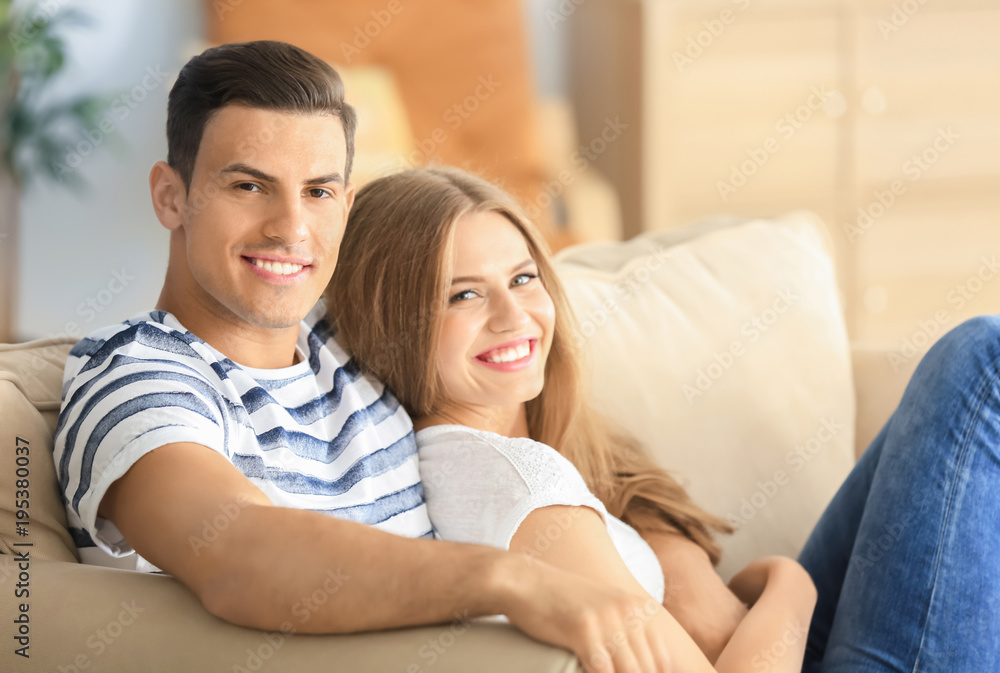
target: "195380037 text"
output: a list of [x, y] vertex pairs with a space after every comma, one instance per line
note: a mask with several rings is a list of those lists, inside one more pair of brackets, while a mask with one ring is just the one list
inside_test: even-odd
[[14, 474], [15, 478], [15, 531], [18, 536], [27, 540], [14, 542], [14, 562], [12, 570], [17, 574], [13, 587], [13, 596], [16, 607], [14, 625], [15, 654], [28, 659], [30, 655], [30, 549], [33, 545], [29, 537], [30, 523], [30, 442], [20, 436], [16, 437]]

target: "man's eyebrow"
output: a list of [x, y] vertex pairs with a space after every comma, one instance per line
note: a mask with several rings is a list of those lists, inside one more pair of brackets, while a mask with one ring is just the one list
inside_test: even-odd
[[[463, 277], [457, 277], [452, 279], [452, 285], [456, 284], [465, 283], [484, 282], [484, 278], [480, 277], [465, 276]], [[529, 258], [512, 268], [509, 273], [512, 274], [524, 268], [535, 264], [535, 259]]]
[[[277, 183], [278, 179], [265, 173], [260, 170], [246, 164], [240, 163], [233, 163], [222, 169], [219, 173], [240, 173], [248, 175], [265, 182]], [[319, 185], [332, 183], [343, 184], [344, 182], [343, 178], [339, 172], [335, 172], [309, 179], [304, 182], [305, 185]]]
[[305, 181], [304, 185], [319, 185], [333, 183], [344, 184], [344, 180], [339, 172], [332, 173], [316, 177]]
[[242, 173], [256, 178], [262, 181], [274, 183], [278, 182], [277, 178], [269, 175], [260, 170], [246, 164], [240, 163], [232, 163], [221, 169], [220, 173]]

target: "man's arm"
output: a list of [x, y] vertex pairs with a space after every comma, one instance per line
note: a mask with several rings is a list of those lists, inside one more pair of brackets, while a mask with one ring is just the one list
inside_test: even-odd
[[[309, 511], [277, 507], [223, 456], [199, 444], [178, 443], [162, 446], [140, 458], [105, 494], [98, 513], [112, 522], [141, 556], [189, 586], [211, 613], [233, 623], [269, 630], [291, 627], [303, 633], [339, 633], [441, 622], [490, 614], [504, 614], [531, 637], [575, 651], [589, 671], [612, 673], [614, 659], [607, 655], [609, 644], [625, 635], [662, 660], [666, 655], [658, 631], [646, 623], [635, 624], [635, 612], [644, 602], [635, 595], [556, 568], [523, 555], [486, 546], [401, 537], [357, 523]], [[631, 645], [615, 646], [619, 657]]]
[[481, 604], [499, 550], [400, 537], [365, 525], [305, 510], [277, 507], [232, 464], [215, 451], [191, 442], [163, 446], [141, 457], [105, 494], [98, 513], [113, 523], [141, 556], [190, 587], [210, 612], [236, 624], [274, 630], [289, 621], [297, 631], [318, 633], [355, 631], [456, 619], [466, 611], [470, 617], [488, 614], [495, 605]]

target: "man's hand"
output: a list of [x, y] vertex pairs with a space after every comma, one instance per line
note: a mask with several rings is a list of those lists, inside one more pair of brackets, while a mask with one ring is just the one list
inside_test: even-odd
[[588, 673], [619, 673], [623, 672], [660, 673], [675, 671], [709, 672], [714, 670], [697, 645], [671, 615], [654, 599], [554, 567], [542, 561], [524, 556], [508, 570], [505, 591], [513, 599], [502, 608], [512, 624], [536, 639], [561, 646], [576, 653]]

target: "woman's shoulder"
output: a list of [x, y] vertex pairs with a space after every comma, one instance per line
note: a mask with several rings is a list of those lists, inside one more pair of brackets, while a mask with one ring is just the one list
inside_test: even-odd
[[515, 471], [531, 493], [547, 490], [581, 487], [583, 481], [575, 467], [552, 447], [529, 438], [517, 437], [508, 437], [495, 433], [458, 425], [436, 425], [422, 429], [415, 434], [422, 467], [426, 464], [447, 461], [453, 466], [457, 463], [464, 465], [474, 464], [480, 468], [505, 469]]

